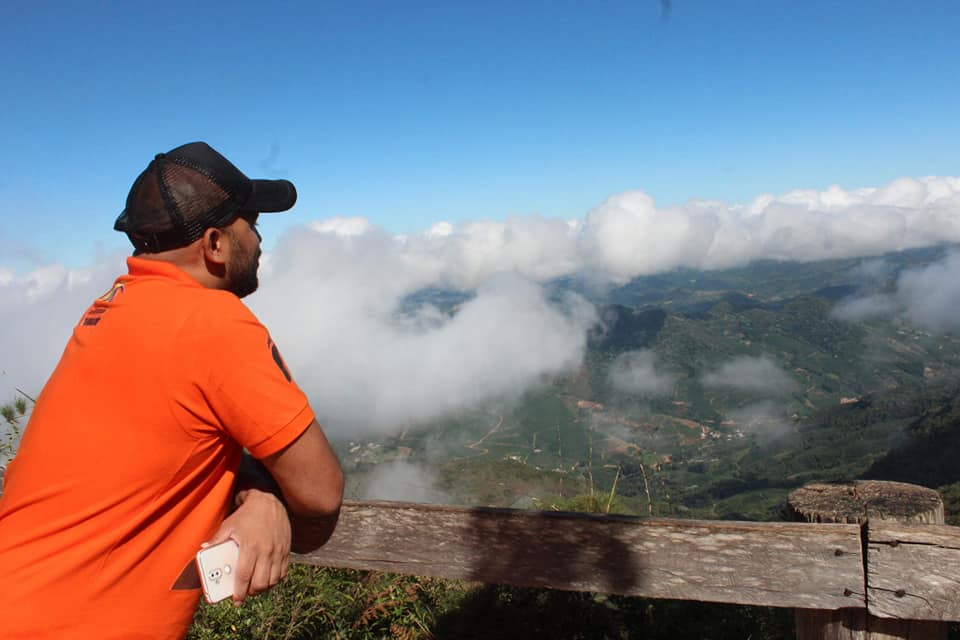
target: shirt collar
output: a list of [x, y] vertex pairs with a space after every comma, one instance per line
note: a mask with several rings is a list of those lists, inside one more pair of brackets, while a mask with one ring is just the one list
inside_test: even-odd
[[134, 256], [126, 257], [129, 277], [159, 277], [168, 278], [186, 284], [190, 284], [197, 287], [203, 287], [199, 282], [180, 268], [169, 262], [164, 261], [139, 258]]

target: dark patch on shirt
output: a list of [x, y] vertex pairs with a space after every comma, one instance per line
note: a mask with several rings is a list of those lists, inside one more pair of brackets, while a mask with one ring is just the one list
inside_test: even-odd
[[278, 348], [271, 338], [268, 337], [268, 347], [270, 348], [273, 359], [281, 371], [288, 382], [292, 382], [292, 377], [282, 357], [281, 356]]
[[198, 570], [194, 560], [191, 559], [187, 564], [171, 588], [171, 590], [187, 590], [200, 589], [201, 585]]

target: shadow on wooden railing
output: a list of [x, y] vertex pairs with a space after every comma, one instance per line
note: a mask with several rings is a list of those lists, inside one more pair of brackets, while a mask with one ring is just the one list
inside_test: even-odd
[[[905, 620], [915, 630], [872, 637], [945, 637], [945, 621], [960, 620], [960, 528], [942, 525], [893, 522], [862, 508], [864, 523], [810, 523], [680, 520], [483, 508], [464, 508], [404, 503], [347, 501], [343, 506], [339, 523], [328, 544], [314, 553], [293, 556], [295, 561], [331, 567], [363, 569], [491, 583], [647, 597], [781, 607], [828, 612], [843, 610], [861, 614], [860, 618]], [[798, 637], [871, 637], [867, 628], [862, 635], [831, 635], [822, 630], [802, 633], [798, 615]], [[911, 486], [894, 483], [872, 483], [893, 487]]]

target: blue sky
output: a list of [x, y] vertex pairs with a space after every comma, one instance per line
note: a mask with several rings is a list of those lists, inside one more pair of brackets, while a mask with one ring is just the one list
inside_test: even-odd
[[960, 175], [960, 37], [960, 4], [952, 1], [809, 1], [673, 0], [667, 12], [660, 0], [569, 2], [435, 2], [252, 3], [122, 2], [8, 3], [0, 29], [0, 133], [0, 267], [22, 272], [54, 261], [81, 266], [127, 242], [111, 229], [132, 181], [154, 154], [192, 140], [205, 139], [252, 177], [288, 177], [301, 191], [295, 212], [264, 223], [267, 246], [288, 226], [335, 216], [362, 216], [392, 233], [417, 233], [439, 221], [496, 220], [519, 214], [578, 219], [613, 194], [640, 188], [663, 206], [697, 197], [744, 203], [763, 192], [880, 186], [900, 176]]

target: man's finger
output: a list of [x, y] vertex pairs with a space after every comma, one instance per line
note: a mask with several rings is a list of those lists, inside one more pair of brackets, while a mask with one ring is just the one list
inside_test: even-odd
[[268, 588], [278, 584], [283, 577], [283, 567], [281, 562], [275, 562], [271, 564], [269, 576], [269, 583]]
[[234, 588], [233, 603], [240, 604], [250, 593], [250, 586], [255, 570], [256, 556], [248, 550], [246, 553], [242, 545], [234, 580]]
[[270, 582], [271, 574], [271, 564], [268, 557], [260, 557], [258, 561], [250, 583], [250, 594], [255, 595], [267, 590], [274, 584]]

